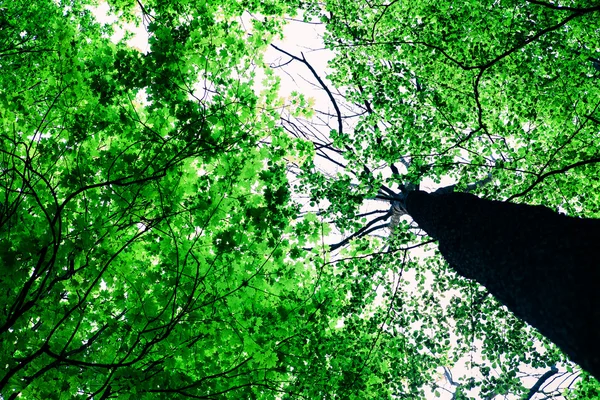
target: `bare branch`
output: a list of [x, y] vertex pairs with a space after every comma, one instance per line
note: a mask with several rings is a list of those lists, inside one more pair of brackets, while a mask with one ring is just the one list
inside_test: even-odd
[[312, 66], [305, 58], [303, 53], [301, 58], [296, 56], [280, 48], [273, 44], [270, 45], [280, 52], [288, 56], [297, 61], [299, 61], [305, 65], [311, 72], [315, 78], [326, 92], [336, 112], [338, 121], [338, 132], [341, 136], [343, 133], [343, 124], [340, 110], [338, 105], [332, 93], [328, 87]]
[[539, 390], [541, 387], [547, 380], [558, 372], [558, 370], [555, 365], [551, 366], [550, 370], [543, 374], [531, 388], [526, 398], [526, 400], [530, 400]]

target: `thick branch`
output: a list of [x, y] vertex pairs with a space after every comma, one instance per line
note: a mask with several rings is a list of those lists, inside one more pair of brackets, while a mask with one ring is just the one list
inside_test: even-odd
[[558, 369], [553, 365], [550, 370], [544, 373], [531, 388], [526, 398], [526, 400], [530, 400], [539, 390], [541, 387], [547, 380], [558, 372]]

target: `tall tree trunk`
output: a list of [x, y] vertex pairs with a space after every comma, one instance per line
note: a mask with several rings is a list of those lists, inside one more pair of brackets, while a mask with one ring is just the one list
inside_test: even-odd
[[475, 280], [484, 286], [502, 303], [517, 316], [530, 324], [559, 347], [575, 362], [600, 379], [600, 220], [567, 217], [544, 207], [485, 200], [466, 193], [431, 194], [418, 191], [409, 194], [406, 200], [407, 211], [424, 231], [439, 242], [440, 251], [451, 267], [464, 277]]

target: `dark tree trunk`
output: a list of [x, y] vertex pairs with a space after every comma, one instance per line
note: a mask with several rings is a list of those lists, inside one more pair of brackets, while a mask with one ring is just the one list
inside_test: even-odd
[[417, 191], [409, 194], [406, 200], [407, 211], [428, 235], [439, 241], [439, 249], [451, 267], [464, 277], [475, 280], [484, 286], [502, 303], [517, 316], [530, 324], [559, 347], [573, 360], [596, 377], [600, 379], [600, 220], [567, 217], [542, 206], [533, 206], [486, 200], [464, 193], [433, 194]]

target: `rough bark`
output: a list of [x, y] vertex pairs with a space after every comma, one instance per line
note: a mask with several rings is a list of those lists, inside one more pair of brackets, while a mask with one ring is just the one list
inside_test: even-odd
[[567, 217], [544, 207], [485, 200], [466, 193], [433, 194], [417, 191], [407, 195], [406, 209], [421, 228], [438, 241], [440, 251], [451, 267], [464, 277], [475, 280], [487, 288], [495, 297], [518, 317], [524, 320], [557, 345], [573, 360], [596, 377], [600, 379], [600, 220]]

